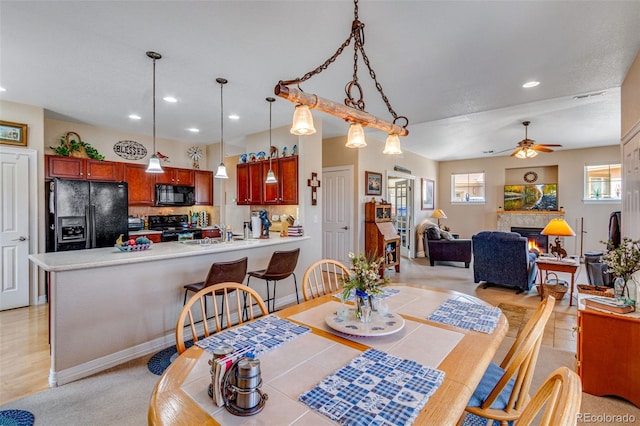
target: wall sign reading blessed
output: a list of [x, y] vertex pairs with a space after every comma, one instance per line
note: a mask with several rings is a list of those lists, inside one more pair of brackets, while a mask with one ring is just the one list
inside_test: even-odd
[[144, 158], [147, 154], [147, 149], [141, 144], [135, 141], [129, 140], [123, 140], [116, 143], [113, 148], [114, 152], [119, 156], [126, 159], [135, 160]]

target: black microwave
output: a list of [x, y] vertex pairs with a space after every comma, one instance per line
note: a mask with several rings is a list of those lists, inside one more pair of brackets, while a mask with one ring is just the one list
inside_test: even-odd
[[195, 204], [195, 188], [191, 186], [181, 186], [173, 185], [155, 184], [155, 206], [191, 206]]

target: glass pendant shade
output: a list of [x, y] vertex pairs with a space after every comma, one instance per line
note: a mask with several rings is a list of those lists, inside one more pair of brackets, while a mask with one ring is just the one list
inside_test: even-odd
[[386, 140], [385, 147], [382, 154], [386, 154], [393, 155], [402, 154], [399, 136], [396, 134], [389, 134]]
[[277, 180], [273, 171], [271, 170], [273, 169], [269, 169], [269, 170], [266, 177], [265, 183], [269, 184], [276, 183], [277, 183]]
[[347, 138], [347, 142], [345, 146], [349, 148], [359, 148], [367, 146], [366, 142], [363, 128], [361, 124], [355, 122], [350, 125]]
[[532, 158], [538, 155], [538, 154], [535, 150], [528, 148], [523, 148], [515, 155], [516, 157], [521, 159]]
[[532, 158], [538, 155], [538, 154], [535, 150], [531, 149], [527, 149], [526, 156], [528, 158]]
[[293, 118], [293, 124], [290, 133], [297, 135], [310, 135], [316, 133], [316, 130], [313, 123], [313, 119], [309, 107], [305, 105], [296, 105]]
[[228, 179], [228, 177], [225, 165], [221, 162], [217, 169], [216, 173], [214, 177], [220, 179]]
[[160, 161], [156, 154], [154, 154], [150, 157], [148, 167], [146, 170], [147, 173], [162, 173], [164, 172], [161, 166]]

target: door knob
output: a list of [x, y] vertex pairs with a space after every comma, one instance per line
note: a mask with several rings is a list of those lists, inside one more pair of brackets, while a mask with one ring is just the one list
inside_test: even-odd
[[29, 238], [22, 236], [21, 235], [18, 239], [14, 239], [11, 241], [25, 241]]
[[347, 230], [348, 230], [348, 226], [345, 226], [340, 229]]

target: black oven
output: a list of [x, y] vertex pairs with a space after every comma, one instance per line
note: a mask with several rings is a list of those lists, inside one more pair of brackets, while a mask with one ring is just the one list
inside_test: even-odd
[[155, 206], [191, 206], [195, 204], [195, 188], [191, 186], [184, 186], [172, 185], [156, 184], [155, 189]]

